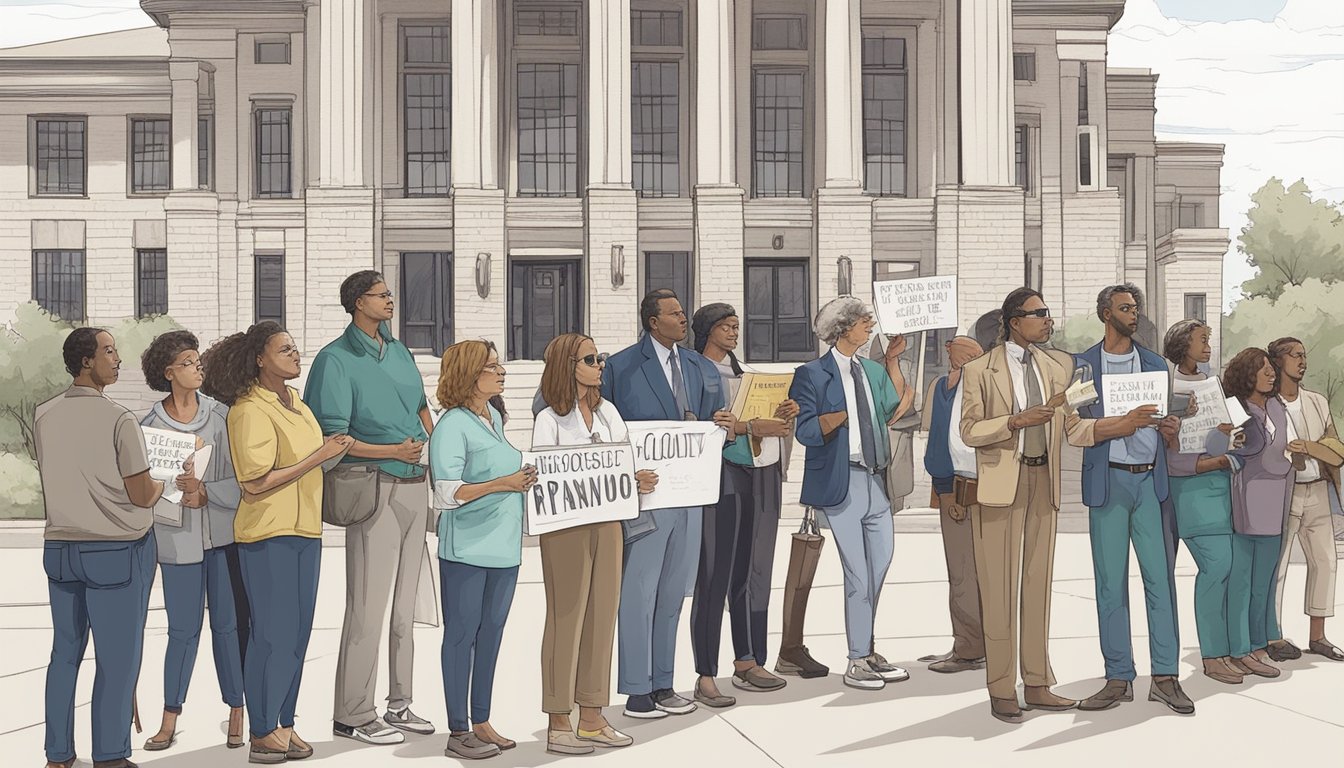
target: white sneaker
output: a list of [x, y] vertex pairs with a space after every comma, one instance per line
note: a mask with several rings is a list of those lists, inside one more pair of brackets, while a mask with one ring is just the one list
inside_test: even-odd
[[351, 739], [373, 745], [385, 745], [402, 744], [406, 739], [402, 732], [376, 719], [360, 726], [353, 727], [338, 723], [333, 723], [333, 734], [337, 736]]
[[844, 684], [851, 687], [868, 690], [879, 690], [885, 687], [885, 682], [881, 676], [871, 669], [865, 659], [853, 660], [843, 678]]
[[898, 666], [889, 663], [879, 654], [875, 653], [862, 660], [866, 662], [869, 669], [886, 682], [899, 682], [909, 679], [908, 671]]

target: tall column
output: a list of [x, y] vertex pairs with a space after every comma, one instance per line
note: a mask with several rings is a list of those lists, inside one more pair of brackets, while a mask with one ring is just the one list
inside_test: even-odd
[[321, 0], [319, 66], [319, 185], [323, 187], [364, 187], [364, 130], [365, 82], [366, 0]]
[[629, 188], [631, 183], [630, 14], [630, 0], [588, 0], [588, 37], [587, 41], [588, 79], [588, 114], [592, 116], [588, 129], [588, 187]]
[[1012, 76], [1012, 33], [1011, 0], [979, 0], [962, 5], [960, 24], [961, 38], [961, 56], [960, 65], [962, 138], [961, 142], [963, 181], [968, 186], [1010, 186], [1014, 183], [1013, 168], [1014, 157], [1013, 146], [1014, 96]]
[[861, 119], [861, 37], [858, 0], [825, 0], [825, 23], [824, 74], [826, 108], [825, 113], [825, 186], [862, 186], [862, 173], [860, 124]]
[[736, 83], [734, 19], [736, 12], [734, 0], [697, 0], [694, 73], [696, 80], [695, 127], [695, 180], [693, 203], [696, 294], [702, 304], [722, 302], [735, 306], [742, 313], [745, 276], [743, 265], [744, 235], [743, 188], [737, 182], [735, 119], [736, 104]]
[[[481, 338], [492, 340], [501, 351], [507, 350], [507, 256], [505, 244], [505, 191], [500, 187], [498, 130], [501, 111], [498, 96], [500, 61], [497, 40], [497, 0], [451, 0], [452, 117], [451, 126], [451, 166], [453, 221], [453, 244], [454, 335], [456, 339]], [[488, 264], [489, 285], [483, 298], [477, 286], [477, 263]]]
[[199, 94], [200, 64], [193, 60], [183, 61], [170, 61], [169, 68], [172, 110], [171, 114], [172, 146], [171, 166], [172, 172], [172, 189], [176, 191], [195, 190], [199, 187], [197, 156], [198, 135], [197, 131]]

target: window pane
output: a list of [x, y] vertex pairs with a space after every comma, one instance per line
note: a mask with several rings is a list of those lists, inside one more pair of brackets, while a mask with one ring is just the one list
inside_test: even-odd
[[85, 195], [86, 155], [85, 121], [81, 120], [36, 120], [35, 125], [35, 156], [36, 194]]
[[406, 25], [402, 27], [404, 39], [403, 64], [431, 64], [448, 65], [450, 61], [450, 35], [449, 26], [444, 24], [428, 24], [424, 25]]
[[167, 191], [170, 187], [170, 122], [166, 119], [138, 119], [131, 122], [132, 144], [132, 192], [152, 192]]
[[674, 197], [679, 195], [679, 94], [678, 63], [635, 62], [632, 66], [632, 169], [634, 187], [641, 197]]
[[165, 249], [137, 249], [136, 254], [137, 286], [137, 316], [142, 317], [159, 314], [166, 314], [168, 310], [168, 294], [167, 253]]
[[803, 18], [799, 16], [780, 17], [756, 16], [753, 20], [753, 50], [806, 50]]
[[1028, 143], [1029, 129], [1027, 125], [1017, 125], [1015, 131], [1015, 181], [1018, 186], [1022, 187], [1024, 191], [1030, 191], [1030, 184], [1029, 147]]
[[681, 24], [683, 15], [678, 11], [633, 10], [631, 24], [633, 46], [680, 46], [682, 42]]
[[432, 195], [448, 195], [450, 183], [450, 141], [451, 75], [445, 72], [420, 74], [408, 73], [403, 76], [405, 105], [404, 144], [406, 171], [406, 193], [411, 196]]
[[1091, 135], [1086, 133], [1080, 133], [1077, 138], [1078, 142], [1079, 185], [1083, 187], [1090, 187], [1092, 184]]
[[652, 252], [645, 252], [644, 265], [644, 293], [659, 289], [669, 289], [676, 293], [683, 307], [692, 313], [695, 306], [692, 280], [691, 253], [686, 251], [670, 252]]
[[753, 151], [755, 186], [755, 197], [803, 197], [803, 113], [804, 105], [803, 90], [804, 76], [802, 72], [757, 71], [754, 77], [754, 142]]
[[284, 258], [282, 254], [256, 255], [256, 268], [254, 294], [254, 315], [256, 321], [273, 320], [283, 325], [285, 321]]
[[260, 109], [256, 111], [257, 151], [257, 196], [264, 198], [276, 198], [291, 196], [291, 109]]
[[578, 35], [578, 8], [572, 7], [517, 6], [515, 17], [515, 28], [517, 36], [564, 36], [570, 37]]
[[518, 144], [519, 196], [560, 197], [577, 196], [578, 126], [578, 66], [574, 64], [518, 64]]
[[35, 250], [33, 254], [33, 299], [46, 311], [69, 322], [76, 323], [84, 321], [85, 267], [85, 252], [81, 250]]
[[256, 64], [289, 64], [289, 41], [261, 41], [256, 44], [255, 60]]
[[213, 189], [212, 168], [213, 136], [213, 119], [208, 117], [198, 118], [198, 151], [197, 155], [198, 171], [198, 186], [202, 189]]
[[1035, 74], [1036, 62], [1034, 53], [1013, 53], [1013, 62], [1014, 80], [1021, 81], [1034, 81], [1036, 78]]

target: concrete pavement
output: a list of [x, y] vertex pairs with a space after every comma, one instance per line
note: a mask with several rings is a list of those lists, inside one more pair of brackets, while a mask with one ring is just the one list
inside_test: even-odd
[[[1192, 607], [1194, 564], [1183, 549], [1178, 564], [1183, 686], [1196, 703], [1197, 714], [1183, 717], [1146, 700], [1148, 654], [1137, 564], [1130, 565], [1135, 657], [1141, 674], [1135, 685], [1135, 701], [1106, 712], [1030, 713], [1015, 727], [990, 718], [982, 671], [939, 676], [913, 660], [951, 647], [941, 544], [928, 516], [904, 512], [876, 626], [879, 651], [911, 672], [911, 679], [876, 692], [851, 690], [840, 683], [845, 654], [841, 577], [833, 542], [827, 541], [809, 608], [807, 644], [833, 674], [821, 680], [789, 679], [787, 688], [773, 694], [745, 694], [721, 680], [723, 691], [739, 696], [737, 707], [648, 722], [623, 718], [615, 692], [608, 719], [637, 740], [633, 747], [565, 760], [575, 766], [588, 759], [604, 766], [820, 766], [937, 765], [1128, 766], [1148, 760], [1205, 767], [1332, 762], [1344, 746], [1344, 666], [1310, 655], [1286, 664], [1281, 678], [1228, 687], [1197, 675], [1199, 660]], [[440, 733], [393, 747], [367, 747], [331, 736], [332, 687], [343, 606], [343, 551], [325, 546], [318, 609], [299, 705], [297, 730], [317, 748], [308, 763], [330, 767], [450, 763], [443, 755], [447, 729], [438, 661], [439, 629], [417, 627], [415, 711], [438, 725]], [[0, 574], [0, 765], [41, 765], [43, 683], [51, 636], [39, 547], [21, 546], [3, 551]], [[539, 649], [544, 602], [538, 548], [527, 547], [497, 677], [491, 722], [520, 746], [485, 764], [499, 767], [548, 765], [561, 758], [544, 753], [546, 718], [540, 710]], [[161, 768], [211, 768], [246, 764], [246, 751], [223, 748], [226, 708], [220, 702], [207, 638], [203, 638], [189, 699], [179, 722], [179, 741], [169, 752], [149, 753], [137, 748], [158, 728], [166, 631], [161, 592], [155, 587], [138, 698], [146, 732], [134, 736], [136, 762]], [[1083, 698], [1100, 686], [1101, 670], [1087, 535], [1063, 532], [1058, 538], [1053, 601], [1052, 659], [1061, 694]], [[80, 678], [76, 738], [82, 766], [90, 764], [88, 709], [96, 639]], [[677, 688], [689, 692], [695, 679], [689, 641], [689, 600], [679, 635]], [[788, 531], [780, 533], [770, 627], [777, 648]], [[1289, 566], [1289, 606], [1299, 605], [1306, 573], [1300, 562]], [[1308, 619], [1290, 609], [1286, 621], [1289, 636], [1305, 644]], [[732, 655], [725, 621], [722, 664]], [[1332, 621], [1335, 639], [1344, 643], [1344, 625]]]

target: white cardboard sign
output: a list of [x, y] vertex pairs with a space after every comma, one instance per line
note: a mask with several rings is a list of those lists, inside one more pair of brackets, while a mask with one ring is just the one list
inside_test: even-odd
[[658, 509], [702, 506], [716, 504], [719, 499], [723, 450], [726, 432], [711, 422], [691, 421], [627, 422], [637, 470], [650, 469], [658, 474], [658, 482], [653, 492], [640, 497], [640, 509]]
[[928, 330], [958, 328], [957, 276], [932, 276], [918, 278], [873, 282], [874, 309], [882, 331], [885, 335], [908, 334]]

